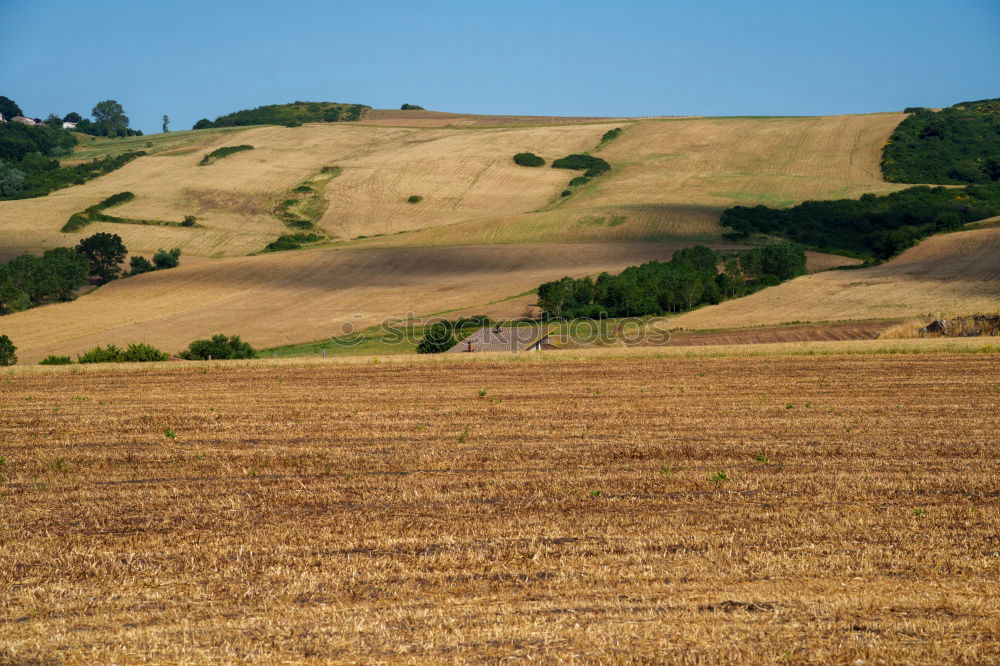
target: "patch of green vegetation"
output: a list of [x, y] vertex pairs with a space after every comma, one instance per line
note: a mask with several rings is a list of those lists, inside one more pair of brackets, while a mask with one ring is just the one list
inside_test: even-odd
[[419, 195], [412, 195], [408, 197], [407, 202], [411, 204], [417, 204], [423, 201], [423, 197]]
[[184, 220], [180, 222], [117, 217], [105, 214], [103, 210], [129, 202], [135, 199], [135, 195], [130, 192], [121, 192], [107, 198], [99, 203], [89, 207], [82, 212], [74, 213], [61, 228], [61, 232], [68, 233], [74, 232], [94, 222], [104, 222], [124, 224], [189, 227], [197, 227], [194, 216], [185, 216]]
[[67, 356], [50, 355], [39, 361], [39, 365], [68, 365], [73, 363], [71, 357]]
[[312, 233], [301, 233], [286, 234], [271, 242], [264, 248], [263, 252], [274, 252], [301, 249], [303, 245], [323, 240], [323, 236]]
[[292, 127], [311, 122], [339, 122], [359, 120], [363, 112], [372, 108], [366, 105], [325, 102], [307, 102], [297, 101], [292, 103], [260, 106], [253, 109], [238, 111], [218, 117], [213, 121], [202, 119], [195, 123], [193, 129], [198, 130], [221, 127], [260, 125], [280, 125]]
[[603, 135], [598, 145], [598, 149], [618, 138], [622, 135], [623, 131], [620, 127], [608, 131]]
[[544, 166], [545, 160], [541, 157], [533, 153], [527, 152], [523, 152], [514, 155], [513, 160], [517, 165], [527, 167], [539, 167]]
[[808, 201], [787, 209], [774, 209], [763, 206], [749, 207], [737, 206], [724, 211], [721, 217], [721, 224], [733, 230], [725, 236], [734, 240], [744, 239], [755, 233], [780, 235], [818, 250], [862, 258], [887, 259], [912, 246], [922, 239], [935, 233], [960, 229], [965, 224], [1000, 214], [1000, 182], [986, 185], [969, 185], [964, 188], [933, 187], [919, 186], [881, 196], [866, 193], [858, 200]]
[[83, 364], [116, 362], [114, 363], [133, 362], [149, 362], [164, 361], [170, 359], [167, 354], [152, 346], [144, 343], [133, 343], [122, 349], [111, 343], [106, 347], [97, 347], [77, 356], [77, 362]]
[[907, 109], [913, 112], [897, 126], [883, 150], [882, 167], [884, 178], [890, 182], [953, 184], [1000, 182], [1000, 98], [958, 104], [937, 112], [920, 108]]
[[298, 231], [309, 231], [315, 229], [318, 222], [322, 217], [329, 204], [323, 193], [326, 184], [341, 173], [340, 167], [332, 166], [324, 166], [316, 175], [292, 188], [283, 194], [284, 198], [275, 208], [275, 215], [289, 228]]
[[584, 176], [592, 178], [603, 174], [611, 170], [611, 166], [608, 162], [601, 158], [585, 154], [572, 154], [565, 157], [552, 161], [552, 168], [556, 168], [576, 170], [585, 170]]
[[240, 145], [221, 147], [205, 155], [199, 163], [199, 166], [205, 166], [236, 153], [251, 150], [255, 147], [251, 145], [244, 144]]
[[401, 105], [401, 110], [426, 110], [422, 106], [411, 104], [405, 103]]

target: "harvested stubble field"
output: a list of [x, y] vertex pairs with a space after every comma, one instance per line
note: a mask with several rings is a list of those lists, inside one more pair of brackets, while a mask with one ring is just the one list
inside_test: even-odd
[[0, 519], [0, 661], [122, 662], [127, 661], [485, 661], [521, 657], [550, 660], [842, 663], [981, 663], [1000, 659], [997, 565], [999, 520], [997, 443], [1000, 355], [954, 354], [739, 358], [653, 358], [647, 354], [604, 358], [549, 355], [332, 363], [165, 364], [150, 368], [24, 369], [0, 377], [3, 477]]

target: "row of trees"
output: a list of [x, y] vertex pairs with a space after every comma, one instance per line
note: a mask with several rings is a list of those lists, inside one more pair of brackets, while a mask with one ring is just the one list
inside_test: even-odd
[[928, 109], [912, 109], [913, 113], [901, 122], [892, 134], [883, 151], [882, 168], [886, 180], [904, 183], [927, 183], [948, 184], [987, 183], [1000, 181], [1000, 99], [964, 103], [935, 112]]
[[939, 232], [957, 229], [966, 223], [1000, 214], [1000, 183], [955, 188], [919, 186], [882, 196], [867, 193], [857, 200], [810, 201], [785, 209], [774, 209], [763, 206], [749, 207], [737, 206], [722, 212], [721, 223], [732, 230], [726, 237], [733, 239], [745, 238], [754, 233], [780, 235], [819, 250], [868, 258], [887, 259], [910, 247], [926, 236]]
[[124, 275], [134, 275], [150, 271], [175, 267], [179, 264], [180, 249], [160, 250], [154, 254], [152, 262], [138, 255], [131, 256], [131, 272], [124, 274], [121, 266], [129, 252], [118, 235], [101, 232], [84, 239], [74, 248], [54, 248], [46, 251], [40, 256], [28, 253], [19, 256], [0, 266], [0, 316], [50, 303], [73, 300], [78, 289], [91, 281], [101, 285]]
[[[190, 343], [187, 349], [177, 355], [186, 360], [211, 360], [249, 359], [257, 357], [257, 352], [250, 344], [245, 342], [237, 335], [229, 336], [220, 334], [208, 339], [199, 339]], [[100, 363], [123, 363], [169, 361], [170, 355], [147, 343], [133, 343], [121, 348], [113, 343], [104, 347], [98, 346], [77, 356], [76, 362], [81, 364]], [[40, 365], [68, 365], [74, 362], [70, 356], [51, 355], [40, 361]], [[2, 347], [2, 338], [0, 338], [0, 347]]]
[[696, 246], [676, 251], [669, 262], [654, 261], [638, 266], [629, 267], [617, 275], [602, 273], [595, 281], [588, 277], [577, 280], [569, 277], [539, 285], [538, 300], [546, 318], [599, 318], [656, 315], [683, 311], [705, 304], [715, 304], [802, 275], [807, 271], [804, 248], [792, 242], [783, 242], [750, 250], [725, 262], [724, 271], [719, 272], [720, 256], [705, 246]]
[[196, 130], [217, 127], [260, 125], [275, 125], [296, 126], [302, 123], [313, 122], [327, 122], [352, 121], [360, 119], [362, 112], [372, 107], [358, 104], [348, 104], [324, 102], [305, 102], [298, 101], [288, 104], [267, 105], [238, 111], [218, 117], [213, 121], [204, 118], [196, 122], [192, 129]]

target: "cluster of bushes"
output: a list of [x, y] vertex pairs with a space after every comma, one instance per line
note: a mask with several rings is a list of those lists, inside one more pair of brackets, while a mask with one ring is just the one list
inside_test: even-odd
[[210, 164], [215, 161], [222, 159], [236, 153], [253, 149], [253, 145], [242, 145], [221, 147], [205, 155], [199, 163], [199, 166], [204, 166]]
[[166, 250], [161, 248], [154, 253], [152, 262], [141, 255], [134, 255], [130, 257], [130, 268], [129, 275], [132, 276], [154, 271], [173, 268], [179, 265], [179, 260], [181, 253], [181, 248], [174, 248], [170, 250]]
[[[133, 343], [122, 349], [111, 343], [106, 347], [96, 347], [78, 356], [77, 361], [82, 364], [95, 363], [152, 362], [169, 360], [169, 356], [165, 353], [154, 347], [145, 343]], [[65, 364], [66, 357], [50, 357], [41, 362], [45, 364]]]
[[229, 336], [218, 334], [209, 339], [196, 340], [189, 345], [188, 349], [180, 353], [180, 357], [186, 360], [214, 360], [237, 359], [249, 359], [257, 357], [257, 352], [250, 344], [245, 342], [237, 335]]
[[1000, 182], [1000, 99], [962, 103], [936, 112], [921, 108], [908, 109], [912, 114], [901, 122], [894, 131], [883, 151], [882, 169], [885, 179], [894, 182], [952, 184]]
[[454, 321], [444, 320], [433, 323], [427, 330], [417, 346], [417, 353], [439, 353], [444, 352], [453, 347], [471, 332], [475, 330], [492, 324], [491, 318], [485, 315], [478, 315], [469, 317], [464, 317]]
[[301, 233], [287, 234], [283, 235], [270, 243], [265, 247], [264, 252], [273, 252], [299, 249], [305, 244], [315, 242], [323, 239], [323, 236], [313, 233]]
[[928, 187], [920, 186], [881, 196], [866, 193], [858, 200], [810, 201], [785, 209], [774, 209], [763, 206], [730, 208], [721, 215], [721, 224], [733, 230], [725, 236], [732, 239], [746, 238], [753, 233], [780, 235], [819, 250], [868, 258], [887, 259], [910, 247], [931, 234], [960, 228], [966, 223], [1000, 214], [1000, 182], [987, 185], [970, 185], [963, 188]]
[[215, 121], [201, 119], [193, 126], [194, 130], [216, 127], [223, 127], [257, 125], [273, 125], [296, 126], [309, 122], [331, 122], [359, 120], [363, 111], [372, 108], [366, 105], [323, 102], [297, 102], [287, 104], [267, 105], [247, 110], [242, 110], [218, 117]]
[[545, 160], [541, 157], [535, 154], [528, 152], [524, 152], [514, 155], [513, 160], [517, 165], [527, 167], [539, 167], [544, 166]]
[[401, 105], [401, 110], [426, 110], [422, 106], [405, 103]]
[[[248, 359], [257, 357], [257, 351], [237, 335], [230, 336], [220, 334], [208, 339], [194, 340], [186, 350], [180, 353], [179, 357], [186, 360], [209, 360]], [[154, 346], [144, 343], [132, 343], [123, 348], [111, 343], [105, 347], [99, 346], [78, 355], [76, 362], [81, 364], [100, 363], [124, 363], [168, 361], [170, 356]], [[0, 336], [0, 365], [11, 365], [16, 363], [15, 348], [7, 336]], [[70, 356], [50, 355], [38, 363], [42, 365], [66, 365], [75, 363]], [[5, 339], [9, 349], [8, 363], [4, 363]]]
[[0, 265], [0, 315], [21, 311], [48, 303], [73, 300], [77, 289], [85, 284], [92, 267], [90, 259], [79, 251], [68, 248], [54, 248], [46, 251], [40, 256], [24, 254], [11, 260], [6, 265]]
[[725, 270], [720, 273], [718, 269], [720, 258], [712, 249], [702, 246], [696, 246], [676, 251], [669, 262], [649, 262], [640, 266], [629, 267], [617, 275], [602, 273], [596, 280], [565, 278], [540, 285], [538, 289], [538, 302], [547, 318], [599, 318], [656, 315], [687, 310], [703, 304], [715, 304], [801, 275], [806, 272], [806, 259], [804, 249], [795, 243], [785, 242], [750, 250], [725, 263]]

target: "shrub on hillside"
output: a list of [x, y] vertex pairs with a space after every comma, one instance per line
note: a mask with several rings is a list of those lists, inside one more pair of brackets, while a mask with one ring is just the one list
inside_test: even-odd
[[322, 240], [322, 236], [312, 233], [301, 233], [283, 235], [266, 246], [263, 252], [273, 252], [300, 249], [303, 244], [314, 242]]
[[624, 131], [620, 128], [616, 128], [606, 132], [601, 139], [600, 144], [603, 145], [618, 138]]
[[192, 215], [185, 215], [182, 222], [181, 221], [181, 226], [186, 227], [192, 227], [196, 225], [196, 217]]
[[422, 106], [405, 103], [401, 105], [401, 110], [426, 110]]
[[432, 325], [418, 344], [417, 349], [417, 353], [425, 354], [428, 353], [442, 353], [455, 346], [458, 342], [454, 334], [454, 331], [449, 322], [439, 322]]
[[253, 146], [244, 144], [242, 145], [221, 147], [205, 155], [199, 163], [199, 166], [204, 166], [210, 164], [215, 161], [222, 159], [236, 153], [253, 150]]
[[67, 365], [73, 363], [71, 357], [67, 356], [50, 355], [39, 361], [39, 365]]
[[288, 125], [292, 123], [352, 121], [360, 119], [361, 114], [368, 106], [356, 104], [352, 105], [326, 102], [307, 102], [298, 101], [288, 104], [266, 105], [252, 109], [242, 110], [219, 117], [214, 121], [202, 119], [195, 123], [194, 130], [216, 127], [244, 126], [253, 125]]
[[529, 167], [539, 167], [544, 166], [545, 160], [541, 157], [535, 154], [528, 152], [523, 152], [515, 155], [514, 154], [513, 161], [520, 166]]
[[586, 184], [590, 182], [591, 178], [587, 176], [579, 176], [574, 178], [569, 181], [569, 186], [574, 187], [578, 187]]
[[153, 264], [157, 270], [173, 268], [179, 265], [179, 259], [181, 252], [181, 248], [174, 248], [170, 250], [159, 249], [153, 256]]
[[423, 197], [419, 195], [410, 195], [412, 196], [408, 197], [407, 202], [411, 204], [415, 204], [419, 203], [423, 201]]
[[134, 343], [123, 349], [111, 343], [106, 347], [96, 347], [78, 356], [78, 362], [82, 364], [97, 363], [149, 362], [164, 361], [170, 359], [167, 354], [152, 346], [145, 343]]
[[140, 255], [134, 255], [130, 257], [130, 266], [129, 275], [133, 276], [148, 272], [152, 272], [156, 269], [149, 260]]
[[572, 154], [565, 157], [553, 161], [552, 168], [558, 168], [576, 170], [585, 170], [584, 175], [588, 177], [595, 177], [607, 172], [611, 169], [611, 165], [606, 161], [601, 158], [590, 155], [582, 154]]
[[117, 361], [122, 350], [112, 343], [105, 347], [96, 347], [88, 351], [78, 355], [77, 359], [78, 363], [84, 364], [95, 363], [108, 363]]
[[218, 334], [209, 339], [196, 340], [189, 345], [188, 349], [181, 353], [180, 357], [189, 360], [196, 360], [245, 359], [256, 358], [257, 351], [249, 344], [241, 340], [239, 335], [229, 336]]
[[16, 347], [7, 335], [0, 335], [0, 366], [9, 366], [17, 364]]

